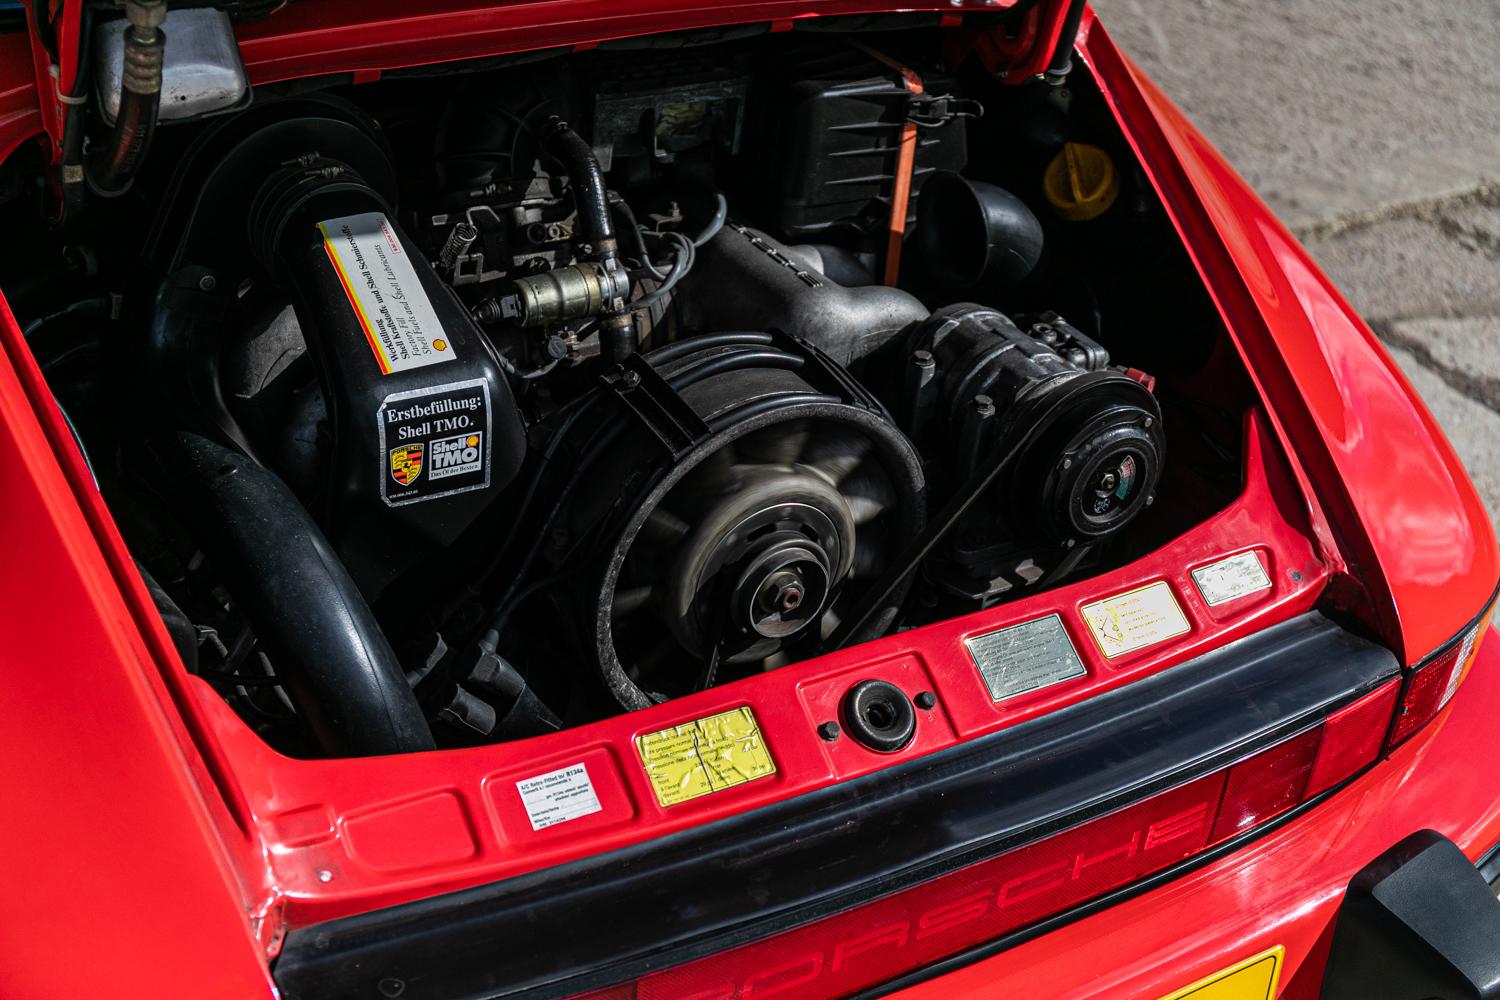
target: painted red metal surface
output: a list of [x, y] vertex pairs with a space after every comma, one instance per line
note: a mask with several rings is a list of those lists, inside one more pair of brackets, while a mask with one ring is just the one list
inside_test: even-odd
[[[745, 0], [721, 3], [674, 0], [561, 0], [494, 4], [479, 0], [443, 0], [418, 6], [392, 0], [353, 5], [338, 0], [304, 0], [238, 31], [242, 53], [253, 83], [331, 73], [357, 72], [367, 75], [401, 67], [559, 46], [590, 47], [612, 40], [655, 33], [765, 21], [783, 29], [796, 19], [844, 14], [932, 11], [948, 16], [966, 11], [994, 12], [1014, 5], [1015, 0], [916, 0], [896, 5], [886, 0]], [[1018, 80], [1043, 70], [1060, 34], [1064, 3], [1048, 0], [1029, 13], [1021, 43], [1011, 44], [1005, 54]]]
[[1387, 639], [1413, 664], [1461, 629], [1484, 604], [1500, 576], [1500, 549], [1482, 501], [1442, 431], [1373, 334], [1284, 227], [1186, 117], [1115, 46], [1103, 28], [1089, 18], [1079, 47], [1164, 201], [1227, 322], [1281, 434], [1306, 471], [1353, 574], [1371, 593]]
[[896, 994], [906, 1000], [987, 1000], [999, 996], [1035, 996], [1063, 1000], [1164, 996], [1238, 960], [1277, 945], [1286, 947], [1282, 1000], [1314, 1000], [1318, 995], [1334, 918], [1350, 876], [1408, 834], [1428, 827], [1446, 835], [1475, 859], [1500, 837], [1500, 788], [1489, 769], [1473, 765], [1500, 755], [1500, 728], [1493, 724], [1493, 706], [1500, 697], [1500, 638], [1491, 632], [1459, 696], [1435, 725], [1322, 805], [1249, 846], [1199, 870], [978, 963]]
[[0, 628], [5, 633], [4, 683], [0, 685], [0, 767], [7, 808], [0, 832], [0, 893], [7, 911], [0, 958], [0, 994], [10, 997], [147, 996], [245, 997], [270, 995], [257, 929], [275, 924], [255, 918], [271, 896], [252, 832], [235, 826], [159, 670], [165, 637], [121, 588], [124, 551], [5, 304], [0, 301], [0, 445], [8, 470], [0, 496], [0, 545], [6, 553], [6, 571], [0, 575]]
[[[386, 70], [553, 47], [592, 48], [611, 40], [663, 32], [761, 22], [783, 31], [797, 19], [830, 15], [924, 11], [941, 12], [945, 26], [956, 27], [965, 11], [996, 12], [1014, 4], [1014, 0], [921, 0], [897, 4], [884, 0], [748, 0], [688, 3], [677, 0], [540, 0], [500, 3], [483, 0], [441, 0], [416, 6], [397, 0], [350, 4], [342, 0], [300, 0], [261, 20], [238, 26], [235, 32], [252, 85], [329, 74], [352, 74], [356, 83], [375, 82]], [[0, 57], [0, 101], [11, 86], [31, 85], [14, 99], [41, 116], [37, 122], [7, 121], [0, 102], [0, 158], [41, 129], [53, 138], [52, 149], [60, 149], [60, 107], [52, 95], [45, 51], [36, 45], [31, 70]], [[1066, 4], [1051, 0], [1029, 10], [1016, 37], [986, 48], [992, 58], [1005, 60], [1017, 82], [1043, 70], [1057, 44]], [[80, 4], [64, 3], [58, 30], [61, 40], [59, 81], [68, 88], [75, 77]], [[38, 16], [35, 2], [26, 5], [31, 16]]]
[[0, 161], [7, 157], [27, 139], [44, 134], [44, 123], [41, 109], [38, 103], [35, 72], [31, 60], [31, 48], [28, 36], [22, 33], [0, 34]]

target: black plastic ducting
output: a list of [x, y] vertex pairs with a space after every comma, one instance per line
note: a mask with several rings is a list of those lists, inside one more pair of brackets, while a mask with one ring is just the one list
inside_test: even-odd
[[158, 440], [156, 450], [173, 475], [182, 516], [271, 657], [279, 676], [325, 752], [340, 756], [372, 756], [434, 749], [432, 734], [397, 659], [354, 582], [304, 507], [276, 476], [243, 455], [199, 435], [181, 431]]

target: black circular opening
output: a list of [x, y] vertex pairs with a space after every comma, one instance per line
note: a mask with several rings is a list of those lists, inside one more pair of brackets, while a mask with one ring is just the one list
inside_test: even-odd
[[889, 729], [895, 723], [897, 716], [895, 711], [890, 705], [883, 702], [876, 702], [867, 707], [865, 713], [866, 718], [872, 727], [882, 730]]
[[865, 680], [854, 685], [844, 696], [841, 707], [845, 729], [855, 741], [876, 752], [889, 753], [901, 750], [911, 742], [915, 735], [916, 713], [910, 700], [901, 689], [885, 681]]

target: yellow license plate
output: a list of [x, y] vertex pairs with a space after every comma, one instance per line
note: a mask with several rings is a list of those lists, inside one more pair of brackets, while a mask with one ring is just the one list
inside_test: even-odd
[[1275, 1000], [1285, 948], [1277, 946], [1236, 963], [1190, 985], [1161, 998], [1162, 1000]]

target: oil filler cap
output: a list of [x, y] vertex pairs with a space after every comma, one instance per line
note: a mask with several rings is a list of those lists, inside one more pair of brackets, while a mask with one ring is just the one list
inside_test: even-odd
[[866, 680], [856, 684], [847, 691], [841, 703], [841, 712], [844, 728], [854, 740], [873, 751], [891, 754], [904, 748], [915, 738], [916, 714], [911, 702], [901, 689], [890, 683], [878, 680]]
[[1119, 181], [1116, 169], [1108, 154], [1101, 148], [1087, 144], [1066, 142], [1044, 171], [1043, 186], [1045, 197], [1063, 218], [1073, 221], [1088, 221], [1101, 215], [1113, 205], [1119, 193]]

